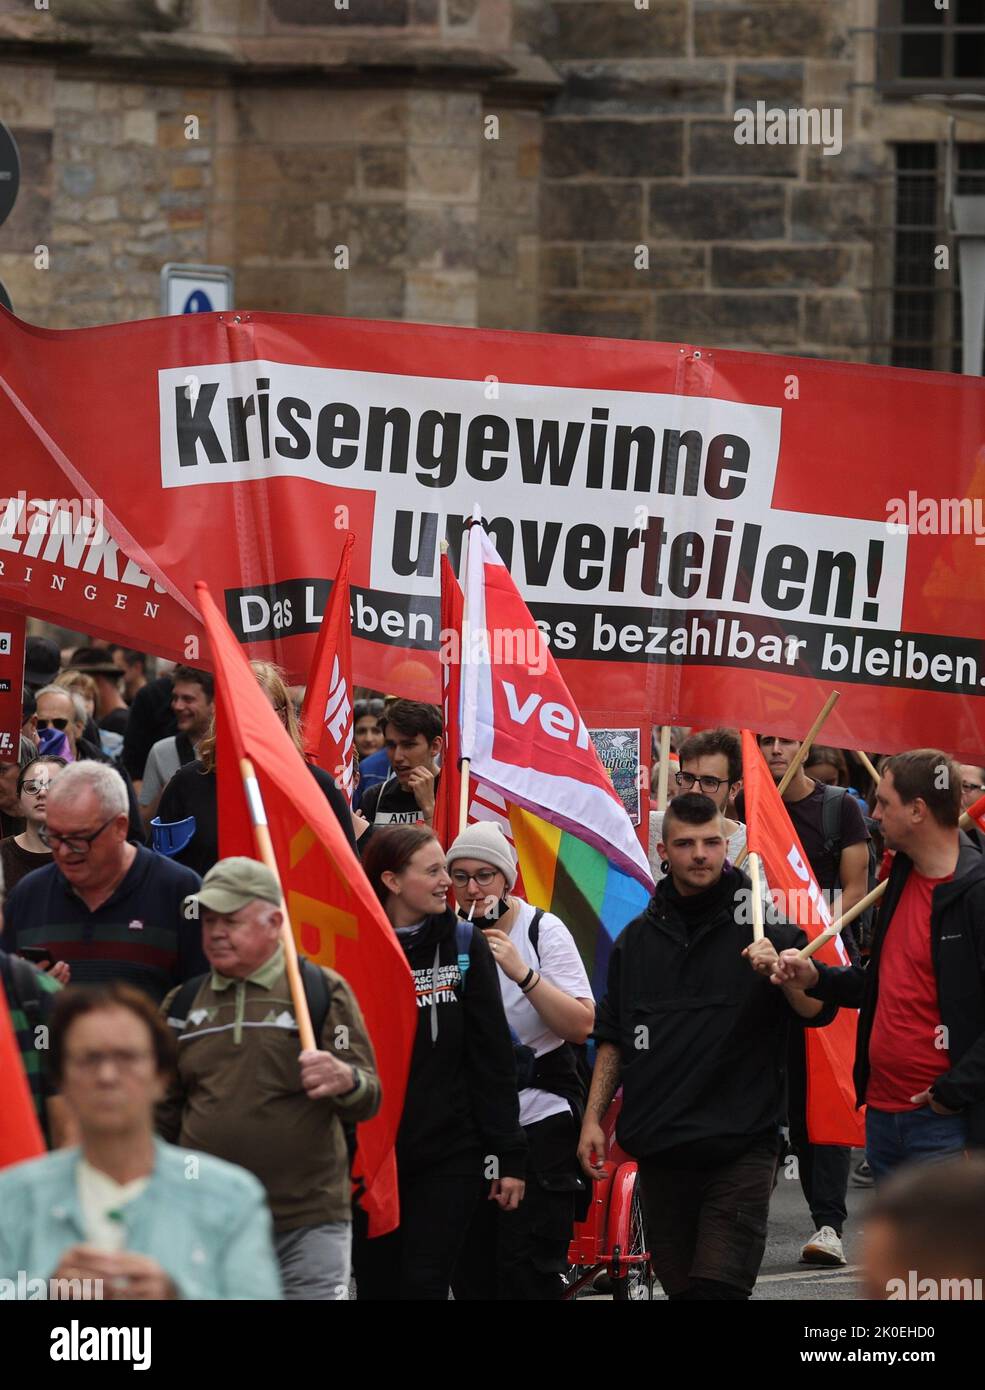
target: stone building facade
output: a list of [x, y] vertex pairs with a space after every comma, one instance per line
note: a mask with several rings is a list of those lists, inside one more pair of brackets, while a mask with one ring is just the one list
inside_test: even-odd
[[[0, 275], [21, 317], [48, 327], [75, 327], [158, 314], [160, 268], [167, 261], [224, 264], [235, 269], [237, 307], [664, 340], [872, 361], [906, 360], [894, 355], [894, 214], [900, 147], [940, 150], [949, 130], [946, 107], [875, 85], [880, 46], [889, 41], [886, 0], [0, 0], [0, 116], [17, 136], [23, 164], [21, 197], [0, 234]], [[838, 109], [843, 124], [840, 152], [828, 155], [816, 144], [736, 144], [734, 111], [763, 101], [770, 107]], [[956, 135], [967, 146], [985, 139], [985, 127], [962, 117]], [[927, 256], [946, 236], [943, 226], [927, 240]]]

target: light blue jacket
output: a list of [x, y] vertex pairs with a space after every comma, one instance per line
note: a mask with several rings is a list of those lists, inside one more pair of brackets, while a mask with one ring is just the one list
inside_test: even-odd
[[[126, 1230], [125, 1250], [154, 1258], [174, 1283], [181, 1298], [195, 1300], [281, 1299], [280, 1273], [273, 1247], [272, 1222], [263, 1187], [252, 1174], [231, 1163], [155, 1139], [156, 1163], [144, 1192], [121, 1208], [121, 1221]], [[25, 1279], [50, 1279], [66, 1249], [87, 1240], [76, 1183], [80, 1151], [74, 1148], [59, 1150], [0, 1171], [0, 1278], [23, 1288]]]

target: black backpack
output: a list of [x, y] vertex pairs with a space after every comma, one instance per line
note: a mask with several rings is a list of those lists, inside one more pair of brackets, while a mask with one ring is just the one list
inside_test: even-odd
[[[824, 785], [821, 813], [821, 829], [824, 840], [823, 849], [839, 862], [841, 851], [841, 827], [843, 798], [851, 793], [844, 787]], [[875, 843], [882, 837], [879, 826], [859, 804], [869, 836], [867, 843], [868, 855], [867, 892], [876, 887], [879, 862]], [[860, 947], [867, 949], [870, 941], [876, 910], [875, 904], [860, 915], [851, 926]]]
[[[299, 955], [298, 959], [305, 996], [317, 1045], [319, 1045], [331, 1005], [331, 995], [325, 973], [306, 958]], [[179, 988], [171, 1004], [168, 1015], [168, 1022], [175, 1020], [182, 1023], [186, 1020], [197, 993], [205, 981], [210, 978], [210, 974], [201, 974], [184, 982]], [[350, 1171], [356, 1148], [356, 1124], [339, 1116], [346, 1139]]]

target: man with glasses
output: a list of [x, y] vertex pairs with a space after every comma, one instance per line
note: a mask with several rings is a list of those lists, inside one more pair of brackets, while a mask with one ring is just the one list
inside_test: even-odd
[[112, 767], [123, 783], [128, 799], [128, 838], [138, 844], [143, 844], [145, 836], [136, 794], [129, 775], [123, 770], [95, 744], [82, 736], [86, 721], [86, 709], [79, 695], [61, 686], [45, 686], [36, 693], [37, 730], [41, 733], [50, 728], [64, 733], [68, 746], [67, 761], [87, 761], [96, 762]]
[[154, 1105], [161, 1099], [174, 1066], [174, 1043], [149, 998], [125, 985], [111, 984], [88, 990], [69, 989], [59, 997], [52, 1022], [50, 1060], [64, 1100], [79, 1130], [79, 1146], [10, 1167], [0, 1174], [0, 1276], [26, 1291], [17, 1296], [34, 1298], [40, 1282], [48, 1297], [123, 1300], [278, 1299], [281, 1290], [272, 1243], [271, 1219], [260, 1183], [243, 1169], [201, 1153], [190, 1153], [154, 1138]]
[[[967, 765], [960, 765], [961, 781], [961, 801], [962, 811], [968, 811], [985, 793], [985, 766]], [[977, 848], [985, 852], [985, 833], [973, 826], [965, 832]]]
[[118, 980], [140, 987], [158, 1003], [169, 989], [205, 969], [197, 917], [185, 915], [183, 899], [197, 888], [201, 880], [192, 870], [127, 841], [128, 820], [126, 790], [116, 770], [97, 762], [82, 762], [66, 767], [50, 787], [42, 839], [52, 849], [53, 864], [28, 874], [11, 893], [5, 905], [2, 945], [10, 952], [43, 946], [55, 960], [68, 962], [75, 983], [99, 983]]
[[[722, 815], [727, 842], [726, 858], [733, 863], [746, 844], [746, 827], [740, 820], [728, 818], [727, 811], [730, 803], [740, 791], [742, 772], [741, 742], [736, 730], [720, 727], [697, 732], [685, 739], [678, 752], [680, 769], [671, 779], [670, 794], [700, 793], [709, 797]], [[655, 811], [650, 814], [650, 863], [655, 883], [664, 877], [666, 872], [656, 848], [661, 839], [663, 813]]]

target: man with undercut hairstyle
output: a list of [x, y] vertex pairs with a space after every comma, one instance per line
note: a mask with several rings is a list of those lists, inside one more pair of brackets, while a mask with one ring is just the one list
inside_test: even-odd
[[722, 814], [709, 796], [691, 792], [672, 799], [665, 814], [660, 852], [670, 868], [644, 913], [627, 926], [614, 945], [594, 1035], [599, 1045], [578, 1151], [585, 1173], [600, 1179], [606, 1151], [601, 1119], [620, 1084], [624, 1092], [616, 1131], [618, 1142], [639, 1163], [647, 1236], [654, 1270], [671, 1300], [742, 1300], [751, 1295], [762, 1259], [783, 1114], [786, 1037], [791, 1026], [824, 1026], [837, 1010], [820, 1007], [797, 986], [780, 995], [768, 983], [780, 950], [806, 945], [806, 934], [769, 916], [762, 940], [753, 940], [750, 880], [742, 871], [726, 866], [726, 837]]

